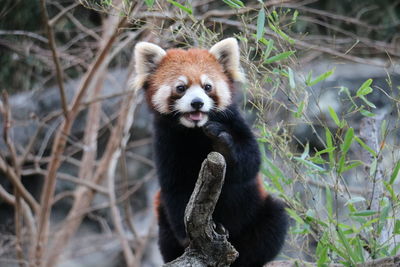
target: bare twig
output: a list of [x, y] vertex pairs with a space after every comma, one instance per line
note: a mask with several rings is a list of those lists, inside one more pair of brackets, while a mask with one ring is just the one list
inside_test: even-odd
[[110, 203], [110, 208], [113, 222], [119, 238], [123, 252], [124, 258], [125, 258], [125, 262], [128, 267], [133, 267], [134, 261], [135, 263], [135, 258], [131, 248], [129, 244], [128, 240], [125, 235], [122, 222], [123, 221], [118, 207], [117, 206], [115, 194], [115, 170], [117, 163], [118, 157], [113, 157], [108, 170], [108, 188]]
[[30, 38], [32, 38], [45, 43], [48, 43], [48, 39], [38, 34], [31, 32], [19, 30], [8, 31], [6, 30], [0, 30], [0, 35], [11, 35], [26, 36]]
[[[361, 150], [361, 158], [365, 163], [366, 177], [371, 177], [370, 172], [371, 166], [374, 161], [380, 161], [379, 157], [380, 153], [379, 139], [379, 130], [378, 126], [382, 120], [383, 116], [375, 118], [366, 117], [361, 120], [360, 129], [360, 137], [364, 139], [365, 144], [377, 153], [377, 158], [373, 155], [364, 149]], [[372, 176], [372, 183], [370, 183], [370, 192], [369, 196], [370, 202], [368, 208], [375, 211], [380, 211], [380, 200], [383, 195], [384, 191], [383, 185], [384, 179], [384, 174], [381, 163], [376, 162], [376, 169]], [[374, 236], [382, 244], [390, 239], [390, 234], [387, 229], [386, 225], [382, 228], [380, 236]], [[376, 223], [374, 228], [375, 229], [379, 229]]]
[[46, 6], [46, 0], [41, 0], [40, 2], [41, 8], [41, 12], [43, 17], [46, 30], [48, 37], [49, 45], [51, 49], [54, 63], [56, 68], [57, 80], [58, 85], [59, 87], [62, 106], [62, 107], [64, 114], [66, 120], [68, 120], [68, 109], [67, 102], [63, 81], [63, 71], [62, 71], [60, 62], [56, 47], [54, 33], [51, 25], [49, 19]]
[[[311, 44], [301, 40], [292, 38], [295, 46], [302, 48], [314, 50], [318, 51], [335, 56], [341, 58], [351, 61], [359, 63], [373, 65], [381, 67], [387, 67], [387, 64], [383, 64], [369, 60], [354, 56], [350, 55], [325, 47], [313, 44]], [[237, 27], [241, 29], [244, 25], [240, 22], [233, 20], [217, 18], [211, 18], [210, 21], [211, 21]], [[273, 36], [279, 40], [283, 40], [283, 38], [271, 30], [265, 28], [266, 34]], [[245, 26], [254, 31], [256, 30], [256, 25], [247, 25]]]
[[[11, 126], [12, 117], [8, 99], [8, 95], [5, 90], [3, 93], [3, 105], [2, 110], [4, 122], [3, 134], [3, 138], [9, 151], [10, 156], [12, 165], [16, 174], [16, 178], [21, 182], [21, 177], [20, 173], [21, 171], [21, 167], [18, 162], [15, 147], [9, 135], [9, 130]], [[24, 259], [22, 239], [22, 230], [21, 213], [21, 209], [22, 201], [18, 190], [14, 185], [14, 220], [16, 241], [15, 244], [17, 258], [21, 267], [23, 266]]]
[[76, 7], [80, 5], [80, 3], [78, 2], [76, 2], [67, 7], [62, 9], [61, 12], [60, 12], [49, 21], [49, 25], [52, 26], [54, 26], [58, 21], [61, 18], [68, 12]]
[[[400, 264], [400, 255], [396, 255], [396, 256], [387, 257], [376, 260], [367, 261], [367, 262], [355, 265], [355, 267], [375, 267], [379, 266], [380, 267], [398, 267]], [[264, 267], [313, 267], [318, 266], [316, 263], [308, 262], [297, 260], [286, 260], [284, 261], [274, 261], [269, 263]], [[328, 267], [341, 267], [344, 265], [340, 264], [329, 264]]]

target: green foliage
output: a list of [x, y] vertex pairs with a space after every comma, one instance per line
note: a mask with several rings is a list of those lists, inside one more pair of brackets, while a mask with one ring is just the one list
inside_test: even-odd
[[181, 4], [176, 1], [172, 0], [167, 0], [167, 2], [168, 2], [182, 10], [188, 14], [191, 15], [193, 12], [191, 8]]
[[[354, 117], [373, 117], [376, 107], [369, 98], [374, 92], [373, 79], [368, 79], [357, 88], [348, 88], [344, 86], [328, 89], [339, 93], [341, 103], [348, 110], [325, 103], [323, 115], [316, 116], [308, 109], [318, 97], [315, 88], [323, 87], [324, 82], [335, 73], [335, 67], [314, 77], [311, 70], [305, 77], [299, 76], [296, 70], [297, 52], [294, 47], [295, 41], [290, 35], [292, 25], [281, 23], [289, 18], [295, 24], [298, 18], [298, 11], [276, 10], [269, 11], [262, 6], [254, 20], [254, 32], [249, 34], [241, 32], [240, 38], [245, 41], [245, 45], [252, 54], [251, 61], [244, 60], [250, 71], [250, 95], [254, 109], [258, 115], [257, 125], [263, 161], [261, 171], [266, 179], [266, 189], [278, 195], [288, 203], [287, 211], [293, 222], [290, 233], [294, 240], [303, 237], [312, 237], [316, 242], [316, 247], [305, 252], [316, 260], [317, 266], [327, 266], [331, 263], [340, 263], [346, 266], [361, 264], [371, 259], [393, 255], [400, 250], [399, 240], [394, 237], [400, 232], [400, 221], [394, 217], [400, 212], [399, 189], [395, 184], [400, 171], [399, 155], [395, 153], [392, 159], [385, 162], [393, 165], [387, 173], [387, 181], [375, 180], [378, 170], [386, 170], [383, 166], [382, 155], [390, 153], [389, 147], [376, 151], [359, 135], [359, 121], [354, 121]], [[299, 152], [293, 145], [293, 131], [301, 123], [306, 124], [313, 131], [320, 144], [317, 148], [309, 142], [301, 143]], [[379, 196], [379, 209], [371, 209], [371, 197], [369, 191], [379, 185], [385, 187], [385, 194]], [[274, 107], [288, 111], [287, 122], [283, 121], [272, 124], [273, 116], [268, 117], [269, 112], [275, 112]], [[384, 120], [380, 130], [386, 134], [378, 136], [386, 140], [389, 127]], [[364, 193], [362, 187], [349, 182], [354, 176], [358, 177], [366, 188]], [[361, 152], [370, 155], [370, 162], [364, 162], [360, 156]], [[275, 99], [281, 94], [285, 95], [287, 101]], [[276, 34], [272, 39], [266, 28]], [[297, 244], [302, 252], [306, 245]], [[392, 97], [394, 106], [396, 97]], [[366, 165], [369, 171], [363, 171]]]
[[245, 6], [243, 2], [239, 0], [222, 0], [223, 2], [232, 8], [241, 8]]

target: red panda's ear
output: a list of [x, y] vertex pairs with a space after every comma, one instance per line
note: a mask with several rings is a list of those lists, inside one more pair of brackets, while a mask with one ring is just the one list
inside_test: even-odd
[[240, 53], [238, 43], [235, 38], [228, 38], [219, 42], [212, 46], [209, 52], [215, 56], [220, 63], [224, 68], [227, 73], [231, 76], [234, 81], [243, 82], [246, 80], [240, 66]]
[[167, 52], [160, 47], [154, 44], [146, 42], [139, 42], [135, 47], [134, 53], [135, 61], [135, 76], [133, 82], [133, 89], [138, 90], [142, 88], [148, 77], [152, 72], [154, 72], [160, 62]]

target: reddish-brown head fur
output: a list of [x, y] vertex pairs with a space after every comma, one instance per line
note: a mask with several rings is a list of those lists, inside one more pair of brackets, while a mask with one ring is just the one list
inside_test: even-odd
[[243, 81], [243, 76], [240, 70], [239, 61], [239, 48], [237, 42], [234, 38], [228, 38], [214, 45], [210, 50], [198, 49], [173, 49], [165, 51], [160, 47], [150, 43], [140, 43], [136, 45], [135, 50], [136, 70], [137, 74], [134, 81], [135, 89], [145, 88], [147, 102], [152, 109], [162, 114], [180, 114], [180, 123], [187, 127], [200, 127], [208, 121], [208, 113], [212, 110], [222, 111], [232, 103], [232, 85], [234, 81]]
[[[230, 90], [232, 90], [231, 82], [225, 73], [223, 67], [214, 56], [209, 51], [202, 49], [191, 49], [187, 50], [179, 49], [170, 49], [162, 59], [156, 71], [150, 75], [146, 96], [149, 105], [155, 108], [151, 100], [157, 90], [164, 84], [173, 84], [180, 76], [184, 76], [188, 78], [187, 88], [193, 85], [201, 85], [201, 75], [205, 74], [213, 80], [224, 80], [228, 85]], [[218, 105], [219, 100], [216, 91], [212, 91], [210, 95]], [[171, 95], [172, 99], [179, 97], [177, 93], [173, 91]]]

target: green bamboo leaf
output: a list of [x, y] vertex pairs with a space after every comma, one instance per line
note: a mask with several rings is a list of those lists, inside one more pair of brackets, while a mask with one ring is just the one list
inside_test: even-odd
[[333, 151], [337, 148], [333, 146], [332, 135], [330, 131], [327, 127], [325, 127], [325, 131], [327, 150], [329, 150], [331, 151], [328, 151], [329, 159], [329, 164], [331, 169], [333, 168], [335, 163], [334, 155]]
[[366, 99], [364, 96], [360, 96], [358, 97], [364, 101], [364, 103], [365, 103], [369, 106], [373, 108], [376, 108], [375, 104], [374, 104]]
[[342, 171], [343, 172], [345, 172], [354, 168], [362, 165], [363, 163], [361, 161], [357, 161], [355, 162], [345, 166], [344, 167]]
[[257, 22], [257, 32], [256, 37], [257, 41], [261, 39], [263, 37], [265, 24], [265, 13], [263, 8], [261, 8], [258, 15]]
[[311, 82], [312, 76], [313, 71], [311, 69], [307, 75], [305, 83], [306, 81], [306, 84], [309, 84]]
[[323, 246], [319, 251], [318, 249], [316, 255], [318, 260], [317, 261], [317, 267], [326, 266], [326, 264], [328, 261], [328, 248], [327, 246]]
[[296, 211], [292, 210], [293, 209], [286, 208], [286, 210], [289, 216], [293, 218], [291, 219], [294, 219], [297, 223], [302, 224], [304, 224], [305, 223], [303, 219], [298, 215], [297, 215]]
[[390, 255], [393, 256], [397, 255], [400, 248], [400, 244], [398, 244], [391, 250]]
[[370, 169], [369, 174], [371, 177], [374, 176], [377, 168], [377, 158], [374, 158], [371, 164], [370, 165]]
[[231, 7], [234, 8], [241, 8], [245, 6], [243, 2], [238, 0], [224, 0], [222, 1]]
[[358, 257], [359, 258], [361, 263], [364, 263], [365, 262], [364, 253], [364, 249], [362, 243], [361, 245], [361, 241], [360, 238], [355, 238], [355, 253], [357, 253]]
[[384, 203], [382, 208], [381, 209], [379, 216], [379, 222], [377, 232], [379, 234], [381, 234], [382, 230], [386, 224], [388, 220], [389, 214], [389, 213], [391, 206], [389, 202], [388, 198], [384, 197], [382, 202]]
[[397, 178], [399, 173], [400, 167], [400, 159], [396, 164], [391, 175], [389, 182], [390, 185], [393, 185], [394, 182]]
[[264, 53], [264, 58], [268, 58], [274, 47], [274, 40], [272, 39], [271, 38], [268, 42], [267, 47]]
[[347, 131], [345, 137], [344, 142], [341, 148], [342, 149], [342, 153], [347, 153], [350, 148], [351, 145], [353, 141], [354, 134], [354, 130], [351, 126]]
[[307, 143], [301, 156], [301, 159], [305, 160], [306, 158], [309, 154], [309, 143]]
[[352, 216], [364, 217], [369, 216], [375, 215], [377, 212], [378, 211], [370, 210], [361, 210], [363, 211], [359, 211], [351, 213], [349, 214]]
[[325, 189], [326, 201], [326, 207], [328, 215], [329, 218], [333, 218], [333, 204], [332, 195], [330, 190], [328, 186], [327, 185]]
[[355, 136], [354, 138], [361, 146], [363, 148], [369, 152], [375, 157], [377, 156], [377, 153], [371, 148], [362, 141], [359, 137]]
[[332, 107], [328, 106], [328, 110], [331, 117], [335, 123], [339, 128], [342, 128], [342, 124], [337, 115], [335, 111]]
[[344, 141], [342, 145], [341, 146], [341, 156], [339, 160], [339, 164], [338, 169], [339, 173], [341, 173], [345, 171], [345, 163], [346, 155], [354, 139], [354, 130], [353, 128], [349, 128], [346, 133]]
[[393, 199], [396, 199], [396, 197], [397, 199], [396, 194], [393, 188], [392, 184], [388, 183], [390, 182], [383, 181], [383, 183], [387, 191], [389, 196]]
[[315, 155], [317, 156], [320, 155], [327, 153], [333, 152], [336, 148], [337, 147], [330, 147], [328, 148], [327, 148], [323, 150], [318, 151]]
[[314, 169], [321, 172], [325, 172], [326, 170], [323, 168], [309, 161], [305, 160], [300, 157], [294, 157], [295, 160], [300, 162], [305, 165]]
[[297, 118], [299, 118], [303, 115], [302, 114], [305, 104], [305, 102], [303, 101], [301, 101], [295, 114], [293, 115]]
[[363, 109], [361, 109], [360, 112], [363, 116], [369, 117], [373, 117], [377, 114], [375, 114], [367, 110]]
[[393, 230], [393, 234], [400, 234], [400, 220], [397, 219], [395, 223], [394, 229]]
[[295, 10], [292, 17], [292, 22], [296, 22], [297, 20], [298, 14], [299, 14], [298, 10]]
[[238, 0], [231, 0], [229, 1], [233, 2], [241, 7], [245, 7], [245, 5], [242, 1]]
[[[293, 71], [289, 66], [288, 68], [289, 84], [291, 89], [295, 89], [296, 87], [294, 76]], [[304, 101], [302, 101], [303, 105], [304, 107]]]
[[185, 6], [173, 0], [167, 0], [167, 2], [168, 2], [182, 10], [190, 15], [192, 15], [193, 12], [191, 8]]
[[306, 80], [306, 85], [308, 86], [312, 86], [326, 79], [334, 73], [335, 69], [335, 68], [332, 69], [320, 75], [313, 80], [312, 81]]
[[356, 96], [358, 96], [358, 97], [366, 95], [372, 92], [374, 90], [369, 86], [371, 85], [373, 80], [371, 79], [367, 79], [369, 80], [365, 81], [357, 91]]
[[264, 63], [267, 64], [268, 64], [285, 59], [294, 54], [296, 52], [294, 51], [285, 51], [287, 52], [283, 52], [271, 57], [264, 60]]
[[361, 202], [365, 202], [367, 200], [363, 197], [359, 197], [355, 196], [356, 197], [353, 197], [347, 201], [344, 205], [347, 206], [347, 205]]
[[360, 260], [357, 254], [353, 251], [352, 247], [349, 242], [347, 238], [343, 232], [340, 228], [339, 226], [337, 229], [338, 236], [339, 238], [339, 240], [345, 248], [346, 252], [350, 257], [353, 262], [359, 262]]
[[145, 0], [145, 3], [149, 9], [150, 8], [153, 7], [155, 0]]

